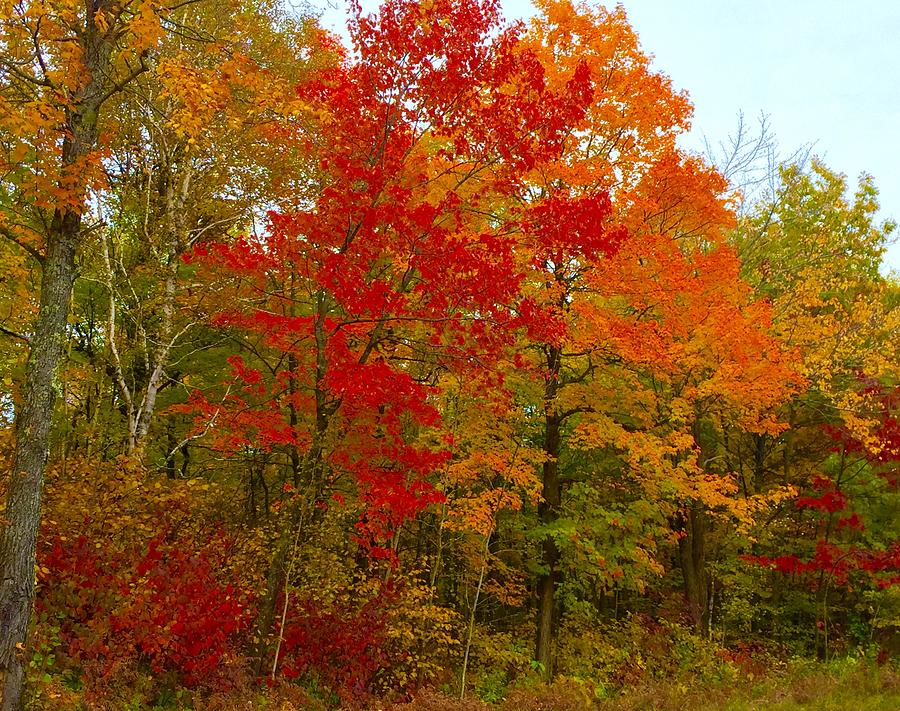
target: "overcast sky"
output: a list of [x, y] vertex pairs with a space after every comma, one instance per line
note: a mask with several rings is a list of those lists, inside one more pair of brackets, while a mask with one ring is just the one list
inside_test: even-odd
[[[670, 76], [677, 88], [688, 90], [695, 107], [694, 128], [684, 146], [700, 150], [704, 134], [714, 144], [735, 131], [740, 111], [752, 121], [761, 113], [768, 114], [772, 130], [783, 153], [788, 154], [807, 143], [833, 169], [848, 174], [852, 185], [861, 172], [871, 173], [880, 192], [881, 217], [900, 219], [900, 0], [760, 0], [622, 0], [624, 6], [646, 52], [655, 56], [654, 67]], [[527, 18], [534, 10], [528, 0], [501, 0], [507, 19]], [[344, 4], [335, 1], [322, 19], [325, 26], [336, 30], [344, 23]], [[890, 247], [886, 266], [900, 273], [900, 244]], [[374, 8], [378, 3], [372, 0], [363, 5]]]

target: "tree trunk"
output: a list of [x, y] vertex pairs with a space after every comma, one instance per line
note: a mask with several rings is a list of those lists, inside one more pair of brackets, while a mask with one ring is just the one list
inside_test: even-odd
[[[327, 373], [327, 362], [326, 358], [327, 338], [325, 323], [328, 311], [326, 293], [320, 290], [316, 295], [316, 315], [314, 323], [316, 350], [316, 363], [314, 387], [316, 424], [312, 443], [309, 450], [301, 463], [302, 482], [304, 498], [289, 503], [289, 514], [276, 544], [273, 560], [268, 574], [266, 591], [261, 601], [257, 621], [257, 636], [259, 640], [256, 651], [256, 662], [257, 676], [269, 667], [269, 655], [272, 650], [271, 639], [274, 628], [276, 608], [279, 596], [290, 584], [288, 577], [289, 558], [300, 536], [302, 528], [311, 529], [321, 515], [321, 510], [315, 506], [323, 494], [325, 482], [323, 442], [335, 407], [328, 402], [325, 380]], [[272, 676], [277, 670], [277, 656], [272, 665]]]
[[185, 216], [193, 182], [193, 170], [189, 162], [183, 169], [179, 189], [175, 191], [174, 180], [168, 180], [165, 197], [166, 211], [166, 240], [164, 245], [166, 261], [161, 310], [162, 318], [158, 333], [154, 336], [155, 348], [148, 341], [147, 350], [149, 375], [136, 416], [129, 452], [142, 459], [146, 442], [155, 413], [158, 394], [164, 383], [165, 371], [171, 351], [188, 327], [175, 333], [175, 317], [177, 304], [179, 259], [189, 242]]
[[133, 436], [129, 443], [129, 453], [141, 458], [155, 413], [157, 397], [164, 382], [165, 367], [168, 363], [169, 353], [174, 344], [173, 329], [177, 283], [177, 256], [170, 253], [165, 286], [164, 300], [162, 305], [163, 321], [157, 339], [159, 344], [154, 350], [151, 362], [152, 366], [144, 391], [141, 405], [138, 411], [132, 430]]
[[[551, 346], [547, 351], [547, 359], [549, 374], [544, 396], [545, 424], [543, 449], [547, 457], [542, 469], [542, 498], [538, 511], [542, 525], [550, 525], [558, 519], [561, 500], [561, 487], [558, 464], [560, 449], [562, 418], [555, 411], [555, 401], [559, 386], [560, 350]], [[561, 576], [559, 569], [559, 551], [553, 536], [546, 536], [541, 543], [541, 561], [543, 569], [537, 580], [537, 613], [535, 658], [542, 666], [542, 672], [546, 680], [553, 679], [553, 652], [557, 629], [556, 592]]]
[[767, 452], [766, 449], [766, 434], [753, 434], [754, 446], [754, 474], [753, 491], [759, 491], [764, 484], [765, 478], [765, 469]]
[[48, 453], [49, 434], [55, 398], [55, 375], [63, 350], [70, 297], [75, 271], [75, 253], [80, 225], [80, 216], [74, 213], [57, 211], [43, 267], [39, 316], [32, 336], [21, 405], [17, 412], [15, 427], [16, 444], [5, 514], [8, 523], [0, 538], [0, 670], [3, 676], [3, 711], [14, 711], [22, 707], [24, 664], [24, 647], [34, 595], [36, 542], [40, 518], [42, 484]]
[[708, 632], [710, 623], [709, 608], [709, 579], [706, 568], [706, 514], [696, 503], [684, 515], [685, 522], [683, 531], [684, 535], [679, 540], [679, 556], [684, 582], [684, 591], [689, 613], [698, 633], [705, 636]]
[[[55, 397], [55, 377], [64, 347], [71, 294], [76, 272], [75, 257], [81, 236], [81, 210], [86, 194], [86, 184], [84, 178], [73, 188], [71, 183], [60, 186], [71, 198], [72, 207], [57, 207], [47, 233], [41, 282], [40, 307], [31, 337], [21, 404], [16, 413], [15, 428], [16, 441], [5, 514], [8, 523], [0, 536], [0, 711], [19, 711], [23, 706], [25, 644], [35, 591], [36, 541], [40, 522], [41, 496]], [[109, 0], [97, 0], [80, 36], [87, 79], [82, 90], [74, 97], [73, 108], [67, 112], [67, 134], [62, 146], [61, 163], [64, 170], [75, 166], [93, 151], [97, 143], [99, 113], [110, 65], [111, 33], [102, 32], [95, 24], [95, 17], [108, 8]]]
[[169, 421], [167, 428], [167, 447], [168, 453], [166, 457], [165, 464], [166, 473], [168, 479], [172, 480], [176, 479], [175, 458], [175, 453], [178, 449], [178, 441], [174, 433], [174, 425]]

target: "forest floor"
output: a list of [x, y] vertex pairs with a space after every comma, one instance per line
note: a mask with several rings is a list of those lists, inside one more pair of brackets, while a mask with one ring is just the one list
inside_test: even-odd
[[171, 694], [151, 705], [122, 687], [102, 700], [73, 695], [41, 694], [27, 705], [32, 710], [137, 711], [236, 711], [240, 709], [274, 711], [475, 711], [900, 711], [900, 669], [895, 665], [878, 666], [856, 659], [846, 659], [827, 664], [800, 662], [786, 665], [777, 671], [735, 679], [692, 684], [688, 681], [653, 681], [606, 694], [587, 683], [567, 679], [550, 685], [530, 684], [511, 689], [495, 703], [487, 703], [471, 693], [462, 701], [456, 695], [426, 690], [410, 701], [399, 703], [374, 700], [358, 705], [342, 705], [335, 700], [329, 703], [311, 697], [300, 686], [286, 685], [260, 693], [247, 690], [192, 699], [190, 693]]
[[800, 665], [782, 673], [734, 682], [693, 686], [672, 682], [660, 682], [629, 689], [605, 699], [593, 700], [584, 695], [579, 699], [573, 687], [559, 686], [518, 690], [497, 707], [472, 700], [461, 702], [437, 695], [425, 695], [407, 705], [388, 707], [392, 711], [549, 711], [856, 711], [900, 711], [900, 672], [894, 669], [857, 664], [840, 663], [831, 665]]
[[710, 685], [690, 689], [668, 685], [632, 690], [618, 697], [601, 702], [597, 708], [603, 711], [872, 711], [900, 711], [900, 673], [894, 670], [869, 667], [848, 669], [823, 667], [818, 669], [807, 669], [787, 675], [775, 675], [736, 684]]

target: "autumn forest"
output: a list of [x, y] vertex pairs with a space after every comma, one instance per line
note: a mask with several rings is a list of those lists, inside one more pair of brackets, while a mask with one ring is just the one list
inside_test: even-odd
[[[726, 150], [703, 156], [680, 147], [694, 109], [650, 61], [623, 9], [540, 0], [533, 21], [507, 23], [496, 0], [385, 0], [374, 14], [354, 6], [346, 41], [278, 0], [0, 0], [0, 474], [0, 709], [402, 709], [417, 710], [900, 708], [900, 283], [881, 267], [895, 225], [881, 215], [872, 178], [850, 179], [806, 150], [776, 155], [766, 124], [741, 123]], [[839, 677], [871, 705], [810, 706]]]

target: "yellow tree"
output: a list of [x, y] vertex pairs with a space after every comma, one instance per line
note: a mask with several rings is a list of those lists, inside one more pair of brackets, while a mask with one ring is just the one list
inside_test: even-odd
[[[870, 433], [875, 424], [866, 417], [866, 395], [856, 386], [859, 375], [880, 379], [896, 375], [900, 313], [890, 297], [891, 285], [879, 273], [881, 255], [894, 226], [892, 222], [877, 224], [877, 192], [870, 178], [863, 177], [850, 195], [846, 178], [814, 159], [808, 169], [794, 163], [780, 166], [773, 193], [758, 201], [746, 214], [729, 237], [741, 257], [743, 275], [759, 295], [771, 303], [774, 329], [783, 341], [802, 354], [801, 373], [809, 383], [805, 395], [793, 403], [786, 416], [793, 429], [779, 439], [760, 434], [745, 448], [736, 440], [732, 455], [740, 468], [746, 467], [748, 485], [752, 490], [765, 486], [766, 472], [789, 462], [791, 467], [810, 457], [823, 459], [831, 445], [823, 439], [815, 446], [816, 431], [820, 424], [842, 422], [857, 440], [877, 446]], [[792, 478], [808, 478], [817, 465], [805, 462], [804, 471], [784, 472]], [[818, 451], [802, 451], [804, 441]], [[743, 452], [751, 452], [745, 466]]]
[[83, 223], [88, 190], [102, 183], [100, 131], [103, 108], [108, 100], [148, 67], [146, 62], [162, 31], [159, 15], [152, 2], [45, 2], [41, 0], [0, 6], [0, 44], [5, 49], [0, 64], [0, 130], [3, 136], [4, 191], [0, 227], [4, 236], [38, 261], [42, 272], [37, 316], [28, 330], [29, 353], [15, 419], [16, 444], [6, 506], [7, 525], [0, 536], [0, 667], [4, 710], [22, 707], [23, 653], [34, 590], [35, 543], [40, 516], [40, 499], [55, 395], [54, 376], [63, 350], [70, 298], [76, 272], [75, 255], [85, 231]]
[[[869, 471], [865, 457], [877, 462], [883, 443], [879, 435], [885, 413], [874, 383], [895, 384], [900, 360], [900, 313], [896, 300], [896, 286], [879, 274], [883, 250], [896, 224], [877, 221], [877, 191], [870, 177], [863, 176], [852, 189], [846, 177], [814, 158], [808, 166], [792, 163], [779, 166], [771, 192], [757, 200], [744, 215], [730, 238], [743, 259], [743, 273], [759, 295], [771, 301], [775, 332], [802, 356], [798, 367], [808, 384], [782, 411], [791, 428], [778, 436], [763, 432], [730, 438], [725, 451], [750, 492], [767, 490], [779, 481], [790, 481], [806, 498], [827, 485], [839, 497], [865, 486]], [[809, 551], [816, 541], [801, 534], [804, 506], [786, 506], [760, 535], [759, 548], [770, 546], [779, 553]], [[835, 454], [837, 430], [843, 441], [857, 443], [865, 455], [857, 458]], [[828, 543], [836, 521], [847, 512], [830, 511], [826, 516], [824, 543]], [[822, 627], [817, 627], [818, 652], [823, 653]], [[889, 527], [884, 527], [872, 536], [890, 536]], [[880, 500], [873, 490], [865, 497], [871, 501]], [[827, 586], [819, 586], [817, 595], [824, 595]]]
[[221, 240], [229, 234], [250, 229], [263, 205], [271, 206], [284, 199], [277, 183], [297, 172], [288, 150], [265, 129], [279, 117], [293, 116], [297, 106], [295, 87], [311, 69], [328, 55], [318, 45], [319, 32], [312, 21], [288, 19], [278, 7], [268, 3], [237, 2], [212, 5], [191, 5], [177, 9], [178, 22], [195, 28], [193, 33], [167, 36], [160, 45], [156, 71], [141, 76], [110, 107], [120, 126], [107, 162], [110, 185], [100, 199], [105, 225], [98, 232], [95, 246], [101, 257], [90, 276], [106, 290], [105, 362], [98, 364], [103, 377], [109, 372], [127, 423], [126, 448], [129, 455], [143, 455], [160, 391], [170, 380], [166, 372], [175, 356], [199, 332], [200, 304], [209, 292], [186, 284], [191, 271], [181, 258], [196, 244]]
[[870, 177], [862, 177], [851, 195], [846, 178], [815, 158], [807, 171], [794, 163], [780, 167], [775, 195], [759, 204], [740, 224], [732, 237], [744, 263], [743, 272], [759, 293], [772, 301], [776, 329], [786, 342], [800, 349], [803, 355], [803, 371], [813, 389], [825, 397], [861, 441], [866, 441], [869, 423], [855, 414], [863, 409], [854, 388], [846, 386], [860, 373], [876, 378], [894, 373], [898, 359], [900, 312], [888, 302], [889, 283], [878, 274], [883, 250], [896, 225], [892, 222], [876, 223], [877, 192]]
[[[30, 258], [40, 272], [39, 293], [31, 319], [22, 319], [15, 333], [28, 346], [27, 363], [15, 407], [15, 448], [6, 504], [7, 524], [0, 535], [0, 660], [2, 710], [21, 708], [24, 646], [34, 591], [35, 542], [40, 518], [41, 492], [56, 392], [55, 374], [65, 346], [72, 288], [77, 273], [76, 254], [101, 223], [87, 224], [96, 216], [94, 196], [106, 186], [106, 157], [121, 126], [111, 117], [113, 104], [145, 73], [154, 72], [163, 84], [168, 77], [174, 104], [188, 106], [187, 97], [177, 93], [216, 92], [213, 86], [183, 81], [181, 57], [159, 57], [160, 40], [166, 35], [203, 37], [202, 31], [192, 36], [191, 28], [198, 13], [190, 2], [143, 0], [30, 0], [0, 3], [0, 233], [10, 244], [9, 251], [18, 259]], [[203, 121], [206, 113], [188, 108], [181, 111], [192, 121]]]

